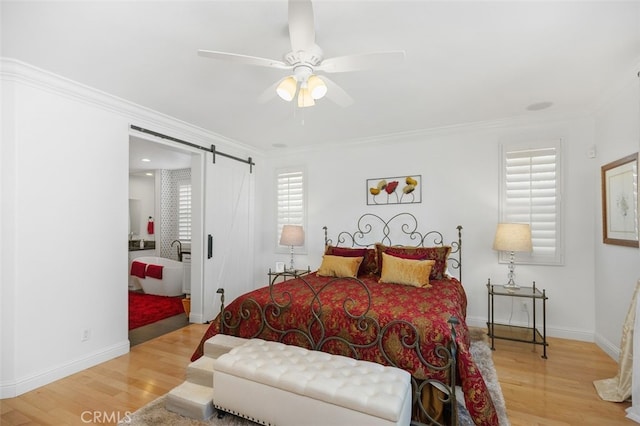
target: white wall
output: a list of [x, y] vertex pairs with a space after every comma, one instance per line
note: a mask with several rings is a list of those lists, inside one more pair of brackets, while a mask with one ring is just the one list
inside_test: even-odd
[[[128, 126], [124, 118], [71, 96], [60, 96], [52, 86], [34, 84], [19, 79], [15, 81], [3, 80], [3, 87], [11, 90], [8, 103], [13, 115], [12, 120], [3, 120], [3, 125], [13, 129], [3, 140], [2, 172], [3, 176], [3, 229], [11, 230], [2, 237], [2, 355], [2, 396], [17, 394], [128, 351], [126, 289], [127, 252], [124, 247], [128, 225]], [[90, 335], [87, 341], [80, 341], [85, 329]]]
[[640, 83], [636, 76], [630, 76], [621, 89], [596, 115], [595, 138], [598, 160], [594, 172], [598, 177], [592, 187], [597, 196], [597, 200], [594, 211], [598, 219], [594, 228], [595, 252], [595, 292], [596, 340], [614, 359], [618, 358], [622, 334], [622, 326], [628, 310], [636, 283], [640, 276], [640, 251], [636, 248], [602, 244], [603, 239], [600, 172], [601, 166], [633, 153], [640, 151]]
[[[1, 204], [0, 209], [0, 398], [12, 397], [125, 353], [129, 350], [127, 316], [127, 250], [129, 179], [128, 160], [130, 123], [206, 146], [214, 143], [223, 152], [232, 146], [246, 153], [253, 151], [206, 131], [11, 59], [1, 58], [0, 63], [0, 81], [2, 85], [2, 140], [0, 155]], [[85, 330], [89, 332], [89, 340], [81, 341]]]
[[[553, 123], [525, 123], [507, 122], [430, 132], [345, 146], [329, 146], [321, 150], [272, 155], [270, 162], [272, 168], [304, 164], [308, 170], [309, 224], [306, 234], [309, 250], [308, 256], [296, 256], [296, 267], [309, 265], [313, 268], [319, 265], [323, 248], [323, 226], [328, 225], [330, 238], [343, 230], [354, 230], [355, 221], [362, 213], [371, 212], [387, 218], [400, 211], [408, 211], [416, 215], [423, 228], [442, 230], [450, 241], [456, 238], [456, 225], [463, 225], [463, 281], [469, 300], [468, 319], [469, 325], [484, 326], [487, 319], [486, 279], [498, 284], [506, 279], [507, 266], [498, 262], [498, 257], [491, 247], [498, 218], [500, 157], [499, 146], [502, 141], [563, 138], [564, 193], [563, 204], [566, 219], [564, 226], [566, 253], [564, 266], [544, 266], [518, 265], [515, 271], [521, 284], [536, 281], [538, 287], [546, 289], [549, 297], [547, 322], [549, 335], [592, 341], [595, 327], [594, 302], [593, 230], [595, 226], [594, 209], [596, 194], [593, 190], [595, 180], [594, 163], [585, 153], [593, 143], [593, 123], [585, 118]], [[418, 173], [422, 176], [422, 203], [414, 205], [366, 206], [365, 179]], [[275, 233], [269, 233], [263, 242], [265, 269], [287, 256], [274, 254]], [[269, 216], [269, 225], [274, 223], [273, 185], [263, 190], [264, 213]], [[511, 311], [510, 299], [496, 300], [496, 317], [507, 321]], [[528, 321], [525, 314], [518, 308], [512, 317], [513, 323]]]

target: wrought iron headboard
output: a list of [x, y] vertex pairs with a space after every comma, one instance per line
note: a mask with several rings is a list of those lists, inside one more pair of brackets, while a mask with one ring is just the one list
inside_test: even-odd
[[357, 229], [353, 231], [342, 231], [337, 235], [335, 244], [328, 236], [328, 228], [324, 226], [324, 232], [325, 246], [332, 245], [346, 247], [373, 247], [377, 242], [389, 246], [401, 246], [422, 247], [451, 245], [451, 251], [448, 261], [448, 267], [458, 272], [458, 280], [462, 283], [462, 226], [457, 226], [458, 235], [456, 240], [446, 245], [442, 232], [436, 231], [428, 231], [424, 233], [418, 231], [418, 221], [414, 215], [407, 212], [397, 214], [386, 220], [375, 214], [365, 213], [357, 220]]

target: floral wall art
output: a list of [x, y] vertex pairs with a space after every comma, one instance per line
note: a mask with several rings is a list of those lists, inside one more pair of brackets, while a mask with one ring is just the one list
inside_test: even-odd
[[405, 204], [421, 203], [421, 175], [405, 175], [407, 176], [368, 179], [366, 182], [367, 190], [367, 205]]

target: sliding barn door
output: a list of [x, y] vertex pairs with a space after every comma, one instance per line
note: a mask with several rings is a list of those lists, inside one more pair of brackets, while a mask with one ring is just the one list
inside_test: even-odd
[[253, 223], [254, 177], [248, 164], [217, 155], [213, 164], [212, 154], [206, 153], [204, 196], [204, 246], [202, 295], [203, 305], [203, 315], [205, 322], [212, 319], [220, 312], [220, 300], [217, 290], [224, 287], [226, 305], [239, 295], [253, 289]]

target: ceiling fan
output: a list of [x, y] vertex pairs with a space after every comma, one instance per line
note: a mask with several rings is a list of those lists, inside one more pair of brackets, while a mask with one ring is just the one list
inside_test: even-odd
[[325, 76], [320, 77], [317, 73], [334, 73], [355, 71], [401, 63], [405, 56], [405, 51], [386, 51], [334, 57], [324, 59], [322, 49], [315, 43], [315, 31], [313, 7], [310, 0], [288, 0], [288, 24], [291, 47], [292, 51], [284, 55], [283, 61], [233, 53], [204, 50], [197, 50], [200, 56], [250, 65], [268, 67], [291, 71], [291, 74], [281, 79], [268, 90], [262, 98], [270, 97], [276, 92], [283, 100], [292, 101], [297, 96], [298, 107], [314, 106], [316, 100], [325, 96], [342, 106], [347, 106], [354, 101], [342, 88]]

